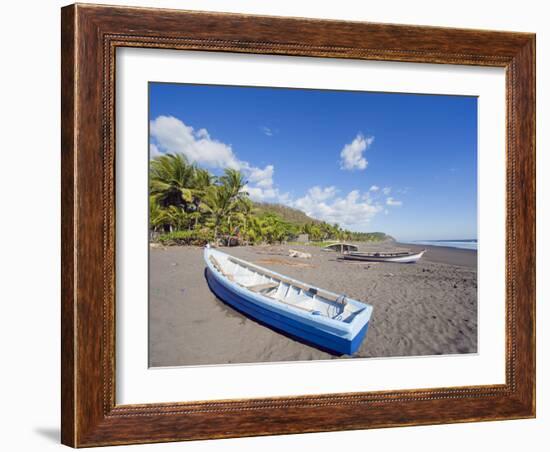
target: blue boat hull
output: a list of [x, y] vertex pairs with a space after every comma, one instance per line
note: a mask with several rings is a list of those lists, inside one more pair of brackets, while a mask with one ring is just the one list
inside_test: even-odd
[[255, 302], [237, 294], [224, 285], [213, 275], [211, 271], [207, 267], [206, 272], [206, 278], [211, 289], [216, 295], [219, 298], [229, 305], [248, 316], [264, 324], [307, 343], [335, 354], [346, 354], [351, 355], [358, 350], [367, 332], [369, 323], [367, 322], [355, 336], [352, 340], [324, 331], [320, 330], [274, 311], [266, 308]]

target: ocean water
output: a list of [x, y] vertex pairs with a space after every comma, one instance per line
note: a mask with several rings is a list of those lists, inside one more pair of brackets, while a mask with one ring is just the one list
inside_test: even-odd
[[404, 242], [417, 245], [423, 245], [440, 246], [458, 248], [463, 249], [478, 250], [478, 244], [477, 239], [471, 239], [467, 240], [430, 240], [414, 241]]

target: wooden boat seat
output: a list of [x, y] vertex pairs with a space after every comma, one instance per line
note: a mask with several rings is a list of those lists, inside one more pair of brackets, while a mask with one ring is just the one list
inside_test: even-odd
[[277, 299], [275, 300], [286, 305], [299, 309], [309, 312], [314, 312], [315, 310], [304, 307], [296, 304], [290, 303], [280, 299]]
[[215, 269], [219, 271], [222, 275], [231, 281], [234, 281], [234, 279], [233, 275], [228, 274], [224, 272], [221, 266], [215, 257], [211, 255], [209, 258]]
[[254, 292], [261, 292], [276, 288], [279, 286], [279, 283], [271, 282], [267, 282], [269, 283], [258, 284], [250, 286], [247, 286], [247, 290], [248, 289]]
[[266, 269], [261, 269], [244, 261], [242, 261], [232, 257], [229, 257], [228, 260], [233, 263], [248, 268], [253, 271], [259, 273], [263, 274], [270, 277], [282, 282], [298, 288], [312, 295], [318, 295], [330, 301], [337, 302], [341, 301], [339, 295], [334, 295], [323, 290], [313, 288], [299, 282], [290, 280], [274, 273]]
[[[272, 282], [250, 286], [243, 286], [254, 292], [259, 292], [273, 288], [278, 287], [279, 283]], [[217, 260], [214, 256], [210, 256], [209, 258], [215, 269], [219, 271], [223, 275], [232, 281], [234, 281], [233, 276], [225, 273]], [[277, 301], [290, 306], [309, 312], [313, 312], [313, 310], [294, 304], [278, 299]], [[229, 258], [231, 262], [247, 267], [255, 271], [259, 271], [255, 267], [247, 265], [243, 262]], [[279, 280], [283, 280], [281, 277]]]

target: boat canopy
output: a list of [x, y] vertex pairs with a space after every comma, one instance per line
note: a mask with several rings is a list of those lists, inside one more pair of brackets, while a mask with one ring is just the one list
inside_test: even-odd
[[324, 251], [348, 252], [354, 251], [358, 251], [358, 247], [354, 245], [345, 243], [335, 243], [327, 246], [322, 249]]

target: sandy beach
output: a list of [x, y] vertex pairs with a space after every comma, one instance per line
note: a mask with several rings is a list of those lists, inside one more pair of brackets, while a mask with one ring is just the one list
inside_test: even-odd
[[[370, 303], [374, 308], [368, 333], [355, 357], [391, 357], [469, 353], [477, 352], [477, 251], [433, 246], [422, 246], [386, 242], [377, 244], [359, 244], [360, 251], [427, 248], [427, 254], [416, 264], [338, 262], [336, 253], [323, 252], [316, 246], [281, 245], [222, 248], [225, 252], [299, 280]], [[201, 247], [150, 247], [149, 335], [149, 365], [153, 367], [237, 363], [273, 362], [340, 358], [279, 333], [257, 323], [226, 305], [211, 292], [204, 277], [204, 265]], [[289, 248], [313, 254], [311, 259], [288, 258]]]

